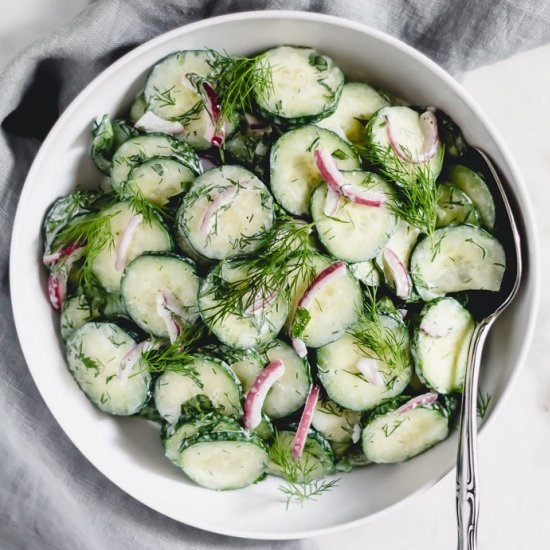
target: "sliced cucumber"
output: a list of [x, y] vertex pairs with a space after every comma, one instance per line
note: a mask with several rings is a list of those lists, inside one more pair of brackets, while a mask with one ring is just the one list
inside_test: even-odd
[[221, 259], [253, 252], [259, 245], [259, 237], [271, 228], [274, 222], [274, 210], [273, 199], [264, 184], [251, 172], [240, 166], [225, 165], [219, 168], [211, 169], [195, 180], [191, 188], [184, 198], [178, 214], [178, 230], [185, 234], [192, 247], [205, 257], [213, 259]]
[[201, 433], [206, 433], [210, 432], [215, 433], [231, 431], [241, 432], [242, 428], [239, 423], [235, 418], [220, 415], [216, 412], [211, 412], [197, 417], [183, 416], [174, 424], [165, 424], [162, 434], [162, 439], [165, 450], [166, 457], [177, 466], [181, 467], [181, 448], [184, 441]]
[[145, 253], [133, 260], [125, 269], [121, 284], [121, 292], [126, 310], [135, 323], [148, 333], [158, 337], [168, 337], [169, 333], [164, 319], [159, 315], [157, 302], [159, 295], [163, 292], [168, 292], [170, 299], [174, 301], [177, 311], [172, 312], [177, 322], [188, 326], [193, 324], [199, 317], [197, 302], [199, 279], [195, 273], [195, 267], [186, 259], [172, 254], [160, 253]]
[[463, 387], [469, 343], [474, 329], [475, 323], [469, 311], [453, 298], [448, 297], [432, 301], [423, 308], [415, 334], [412, 351], [418, 376], [426, 385], [441, 393], [461, 392]]
[[[370, 155], [375, 163], [379, 165], [390, 174], [398, 173], [400, 177], [395, 179], [395, 183], [402, 185], [408, 183], [415, 183], [420, 174], [429, 181], [435, 181], [441, 171], [444, 154], [444, 150], [439, 141], [434, 153], [429, 160], [421, 161], [423, 156], [430, 147], [422, 130], [420, 114], [416, 111], [406, 106], [392, 106], [383, 108], [372, 118], [367, 126], [366, 139]], [[395, 151], [400, 150], [401, 156]]]
[[123, 120], [112, 120], [105, 114], [101, 119], [96, 121], [92, 130], [92, 138], [91, 157], [98, 169], [105, 174], [109, 175], [111, 171], [112, 159], [115, 152], [124, 142], [139, 133], [129, 124]]
[[257, 88], [255, 96], [261, 113], [279, 123], [301, 124], [305, 122], [317, 121], [333, 113], [338, 103], [344, 83], [344, 75], [329, 57], [323, 55], [308, 47], [280, 46], [265, 53], [266, 59], [261, 61], [271, 68], [272, 89], [269, 94], [263, 93], [263, 89]]
[[329, 399], [318, 401], [313, 417], [312, 426], [330, 441], [334, 443], [338, 443], [342, 444], [351, 442], [354, 431], [360, 422], [361, 418], [361, 414], [357, 412], [345, 409]]
[[154, 158], [154, 157], [134, 167], [128, 176], [128, 180], [123, 184], [123, 194], [127, 196], [137, 195], [141, 195], [155, 204], [164, 205], [173, 197], [178, 195], [188, 190], [191, 184], [195, 180], [196, 175], [190, 168], [171, 158]]
[[[411, 379], [413, 371], [410, 364], [408, 331], [403, 322], [390, 315], [379, 315], [379, 324], [353, 327], [355, 331], [362, 331], [369, 334], [375, 334], [380, 350], [373, 350], [362, 343], [353, 334], [346, 334], [336, 341], [325, 346], [317, 351], [318, 376], [330, 399], [342, 407], [355, 411], [364, 411], [369, 410], [383, 402], [400, 394], [405, 388]], [[378, 379], [367, 379], [357, 366], [358, 362], [363, 359], [379, 359], [377, 371], [379, 375]]]
[[122, 379], [118, 377], [122, 359], [136, 344], [133, 337], [114, 323], [91, 321], [83, 325], [72, 334], [67, 343], [66, 350], [69, 369], [83, 392], [99, 409], [110, 414], [123, 416], [136, 414], [144, 407], [150, 397], [151, 375], [147, 372], [143, 372], [137, 363], [128, 372], [129, 376]]
[[[296, 473], [296, 477], [295, 482], [308, 482], [323, 478], [333, 473], [334, 469], [334, 455], [329, 442], [320, 434], [314, 430], [310, 429], [307, 438], [302, 456], [301, 456], [295, 469]], [[270, 450], [270, 460], [268, 468], [270, 474], [284, 477], [284, 470], [280, 467], [288, 460], [293, 460], [290, 454], [294, 439], [296, 434], [294, 430], [285, 430], [277, 432], [274, 442]]]
[[380, 273], [376, 267], [374, 261], [370, 260], [350, 264], [349, 268], [354, 277], [366, 286], [371, 286], [375, 287], [380, 285], [381, 281]]
[[365, 134], [365, 124], [378, 110], [389, 105], [387, 99], [376, 90], [367, 84], [357, 82], [345, 83], [337, 106], [335, 112], [331, 115], [319, 121], [317, 125], [332, 131], [351, 142], [361, 144], [364, 142]]
[[[344, 197], [340, 198], [336, 212], [328, 217], [324, 212], [324, 207], [328, 190], [328, 186], [322, 182], [312, 194], [310, 211], [320, 240], [330, 254], [337, 258], [350, 262], [358, 262], [374, 258], [385, 246], [395, 229], [397, 219], [386, 205], [376, 207], [357, 204]], [[380, 177], [373, 173], [360, 171], [341, 172], [349, 183], [385, 197], [390, 201], [392, 194], [390, 186]]]
[[314, 159], [314, 150], [319, 148], [330, 151], [334, 158], [339, 170], [350, 170], [359, 169], [361, 165], [359, 158], [348, 142], [341, 138], [333, 132], [311, 125], [296, 128], [282, 135], [271, 149], [270, 162], [270, 169], [271, 189], [277, 201], [289, 212], [295, 215], [301, 216], [308, 213], [311, 194], [322, 180]]
[[63, 339], [66, 340], [80, 327], [90, 320], [98, 317], [99, 313], [96, 309], [84, 294], [80, 294], [64, 300], [61, 313], [60, 322], [60, 331]]
[[[100, 213], [109, 218], [110, 231], [112, 236], [112, 241], [105, 242], [103, 248], [94, 258], [92, 264], [92, 271], [102, 286], [110, 292], [119, 292], [123, 270], [117, 270], [115, 266], [118, 248], [124, 231], [135, 214], [128, 202], [120, 202]], [[134, 231], [125, 259], [125, 266], [142, 253], [152, 251], [170, 251], [173, 245], [168, 231], [160, 220], [152, 218], [150, 222], [142, 221]]]
[[171, 158], [177, 161], [195, 174], [201, 174], [201, 168], [199, 160], [193, 149], [185, 142], [179, 141], [168, 135], [152, 133], [135, 137], [124, 142], [116, 151], [112, 159], [111, 184], [115, 191], [120, 191], [130, 176], [131, 171], [137, 166], [154, 158]]
[[182, 469], [196, 484], [207, 488], [217, 490], [229, 490], [242, 488], [257, 482], [265, 477], [269, 457], [267, 448], [261, 438], [243, 430], [239, 432], [234, 431], [224, 432], [215, 432], [200, 434], [182, 443], [179, 462]]
[[468, 196], [457, 187], [445, 184], [439, 184], [438, 189], [437, 220], [436, 227], [442, 227], [455, 224], [468, 224], [480, 226], [479, 215], [477, 210]]
[[136, 123], [145, 113], [147, 110], [147, 103], [144, 96], [144, 92], [137, 95], [132, 104], [130, 108], [129, 118], [132, 123]]
[[[362, 308], [363, 299], [360, 285], [346, 267], [343, 275], [327, 284], [320, 289], [311, 305], [307, 308], [308, 320], [300, 334], [293, 333], [299, 337], [307, 346], [316, 348], [321, 347], [340, 338], [348, 328], [357, 321], [359, 312]], [[295, 332], [297, 323], [296, 318], [293, 322], [293, 332]]]
[[237, 132], [226, 141], [225, 150], [230, 160], [237, 164], [241, 164], [255, 173], [258, 177], [263, 178], [266, 172], [266, 166], [272, 144], [274, 139], [272, 126], [266, 126], [265, 128], [255, 129], [242, 129]]
[[242, 415], [241, 399], [242, 393], [240, 384], [233, 372], [225, 363], [211, 358], [197, 356], [188, 366], [189, 370], [193, 371], [193, 375], [168, 371], [163, 373], [156, 381], [154, 391], [154, 398], [157, 409], [163, 418], [170, 423], [175, 423], [180, 416], [182, 406], [191, 399], [199, 395], [206, 395], [218, 411], [225, 415], [238, 417]]
[[436, 230], [432, 239], [426, 238], [419, 242], [415, 248], [411, 257], [411, 273], [417, 292], [424, 301], [443, 296], [448, 293], [470, 290], [486, 290], [495, 292], [499, 290], [505, 270], [506, 259], [502, 245], [486, 231], [470, 225], [459, 225]]
[[494, 201], [488, 186], [479, 174], [463, 165], [454, 165], [445, 173], [445, 178], [450, 184], [455, 186], [466, 194], [472, 201], [479, 214], [482, 225], [491, 232], [494, 227], [496, 214]]
[[420, 406], [403, 413], [397, 413], [397, 409], [410, 398], [403, 397], [388, 405], [383, 405], [372, 413], [362, 432], [362, 445], [365, 456], [374, 463], [396, 463], [405, 461], [421, 453], [447, 437], [449, 431], [448, 418], [446, 412], [438, 402], [428, 406]]
[[241, 311], [229, 311], [224, 313], [224, 301], [217, 297], [226, 281], [221, 277], [223, 263], [212, 270], [206, 278], [201, 283], [199, 293], [199, 309], [204, 322], [220, 341], [230, 346], [240, 349], [245, 349], [264, 346], [272, 340], [280, 331], [288, 314], [288, 298], [283, 294], [279, 294], [275, 300], [256, 313]]

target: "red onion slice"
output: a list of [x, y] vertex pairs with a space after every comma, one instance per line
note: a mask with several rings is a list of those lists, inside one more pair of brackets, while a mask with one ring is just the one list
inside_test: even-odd
[[220, 120], [221, 111], [218, 97], [212, 85], [205, 80], [202, 84], [204, 92], [205, 103], [206, 109], [209, 115], [207, 126], [205, 133], [205, 139], [218, 148], [223, 144], [225, 137], [225, 126], [224, 122]]
[[314, 152], [314, 158], [318, 169], [322, 177], [337, 195], [341, 195], [358, 204], [374, 207], [381, 207], [386, 201], [385, 195], [369, 191], [357, 186], [349, 184], [345, 179], [332, 156], [327, 152], [317, 148]]
[[222, 207], [232, 202], [237, 193], [237, 189], [234, 187], [227, 187], [219, 192], [213, 200], [208, 206], [203, 216], [199, 229], [204, 234], [208, 233], [211, 229], [213, 220], [217, 211]]
[[307, 309], [311, 306], [318, 295], [325, 287], [334, 281], [345, 275], [346, 271], [346, 265], [341, 261], [337, 261], [322, 271], [316, 278], [302, 297], [298, 303], [298, 307], [302, 307]]
[[285, 369], [283, 360], [277, 359], [265, 367], [255, 380], [245, 399], [244, 408], [244, 416], [243, 421], [245, 429], [254, 429], [259, 425], [262, 419], [262, 408], [268, 392], [275, 382], [283, 376]]
[[302, 455], [307, 439], [307, 436], [312, 423], [313, 417], [319, 396], [320, 389], [319, 385], [314, 385], [309, 394], [306, 401], [292, 445], [291, 455], [295, 459], [299, 459]]
[[118, 243], [116, 251], [115, 270], [119, 272], [123, 270], [125, 266], [129, 248], [135, 232], [138, 226], [143, 220], [142, 214], [137, 214], [132, 216], [128, 224], [124, 230]]
[[250, 315], [257, 314], [264, 311], [263, 310], [273, 304], [277, 300], [278, 293], [274, 291], [267, 296], [263, 297], [260, 294], [251, 305], [245, 310], [245, 314]]
[[203, 172], [204, 172], [213, 168], [216, 168], [218, 165], [213, 157], [206, 155], [204, 155], [199, 157], [200, 164]]
[[428, 392], [428, 393], [412, 398], [400, 407], [393, 412], [397, 415], [405, 413], [411, 411], [420, 406], [425, 406], [430, 405], [436, 402], [438, 398], [438, 393], [434, 392]]
[[407, 162], [414, 164], [419, 164], [429, 161], [437, 152], [439, 141], [437, 122], [436, 114], [428, 110], [423, 113], [419, 118], [419, 122], [423, 138], [423, 142], [422, 149], [413, 156], [406, 153], [398, 142], [393, 132], [390, 116], [386, 114], [386, 128], [387, 134], [391, 147], [399, 158]]
[[184, 131], [184, 127], [181, 123], [173, 121], [169, 121], [159, 117], [151, 111], [148, 111], [138, 119], [134, 125], [135, 127], [148, 133], [153, 133], [158, 132], [173, 135], [179, 134]]
[[377, 359], [371, 358], [362, 358], [356, 362], [356, 367], [366, 380], [370, 383], [376, 386], [384, 386], [384, 379], [380, 371], [380, 363]]
[[356, 443], [360, 440], [361, 436], [361, 427], [359, 423], [355, 423], [353, 427], [352, 436], [352, 443]]
[[383, 253], [383, 260], [388, 269], [395, 286], [395, 292], [398, 297], [402, 299], [407, 299], [410, 297], [412, 290], [412, 281], [407, 269], [394, 252], [390, 249], [386, 248]]
[[55, 263], [62, 257], [61, 250], [56, 251], [50, 254], [46, 255], [43, 256], [43, 263], [46, 265], [53, 264]]
[[50, 302], [52, 306], [56, 311], [60, 311], [67, 292], [67, 273], [65, 269], [61, 269], [57, 274], [51, 273], [48, 278], [48, 293]]
[[337, 212], [339, 204], [340, 195], [334, 191], [333, 187], [327, 186], [327, 192], [323, 209], [323, 213], [327, 216], [333, 216]]
[[454, 327], [448, 325], [431, 322], [424, 317], [420, 325], [420, 330], [425, 334], [430, 337], [437, 339], [445, 337], [449, 335], [453, 331]]
[[180, 333], [180, 326], [174, 318], [174, 314], [169, 308], [166, 302], [165, 292], [162, 292], [157, 295], [156, 302], [156, 311], [160, 318], [164, 321], [169, 337], [171, 343], [174, 343], [177, 339]]
[[128, 353], [122, 359], [117, 376], [120, 381], [124, 381], [128, 380], [129, 373], [140, 359], [143, 354], [153, 347], [153, 343], [149, 340], [145, 340], [130, 349]]
[[291, 341], [292, 348], [293, 348], [295, 352], [299, 357], [303, 359], [303, 358], [307, 357], [307, 348], [304, 342], [299, 338], [292, 338]]

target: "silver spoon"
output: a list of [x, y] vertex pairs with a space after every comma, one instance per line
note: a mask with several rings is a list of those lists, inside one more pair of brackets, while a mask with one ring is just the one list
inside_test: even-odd
[[488, 183], [492, 189], [498, 189], [501, 197], [495, 196], [501, 207], [497, 204], [497, 212], [504, 207], [508, 220], [501, 218], [501, 227], [498, 236], [506, 251], [506, 270], [500, 291], [482, 301], [479, 313], [481, 318], [475, 329], [469, 346], [463, 396], [457, 461], [456, 498], [458, 533], [458, 550], [476, 550], [477, 546], [478, 517], [479, 511], [477, 449], [477, 405], [478, 379], [483, 347], [490, 328], [498, 317], [508, 306], [517, 294], [522, 274], [522, 263], [520, 239], [512, 208], [495, 167], [487, 154], [477, 148], [472, 148], [473, 161], [485, 175], [491, 177], [493, 181]]

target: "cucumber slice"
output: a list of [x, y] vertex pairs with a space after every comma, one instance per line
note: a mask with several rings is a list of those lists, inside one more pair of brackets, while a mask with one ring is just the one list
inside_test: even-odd
[[[120, 202], [101, 212], [101, 215], [110, 216], [109, 221], [112, 241], [106, 242], [103, 248], [94, 258], [92, 264], [92, 270], [101, 285], [109, 292], [119, 292], [123, 270], [118, 271], [115, 266], [117, 251], [124, 231], [135, 214], [128, 202]], [[133, 259], [145, 252], [164, 251], [170, 251], [173, 247], [170, 235], [160, 219], [151, 219], [150, 223], [145, 221], [141, 222], [134, 231], [125, 259], [125, 266], [129, 264]]]
[[[339, 198], [338, 208], [334, 214], [330, 216], [324, 215], [324, 207], [328, 190], [328, 186], [322, 182], [312, 194], [311, 203], [311, 214], [316, 226], [317, 232], [320, 240], [330, 254], [337, 258], [350, 262], [358, 262], [374, 258], [384, 247], [395, 229], [397, 220], [389, 208], [385, 205], [379, 207], [367, 206], [355, 203], [344, 197]], [[392, 195], [391, 187], [380, 177], [372, 173], [361, 171], [348, 171], [342, 173], [347, 181], [351, 184], [384, 196], [389, 200]]]
[[436, 228], [457, 224], [469, 224], [479, 226], [480, 224], [479, 215], [475, 207], [470, 199], [466, 194], [456, 187], [441, 183], [438, 188], [437, 219]]
[[[425, 152], [426, 145], [419, 112], [405, 106], [389, 106], [381, 109], [369, 122], [366, 133], [367, 148], [374, 162], [379, 165], [390, 174], [397, 173], [401, 177], [394, 182], [401, 186], [409, 182], [414, 184], [420, 173], [428, 180], [435, 181], [441, 171], [444, 154], [444, 149], [438, 141], [436, 152], [429, 160], [422, 162], [418, 161]], [[401, 151], [402, 159], [396, 152], [397, 147]], [[390, 131], [392, 136], [390, 141]]]
[[129, 118], [132, 123], [136, 123], [145, 113], [147, 110], [147, 103], [144, 96], [144, 92], [137, 95], [132, 104], [130, 108]]
[[403, 397], [388, 405], [384, 405], [372, 413], [362, 432], [362, 445], [365, 456], [374, 463], [396, 463], [405, 461], [421, 453], [447, 437], [449, 431], [448, 418], [442, 406], [437, 402], [428, 406], [420, 406], [404, 413], [396, 413], [397, 409], [410, 398]]
[[264, 346], [274, 338], [280, 331], [288, 314], [288, 298], [283, 294], [279, 294], [273, 302], [256, 313], [249, 313], [241, 311], [232, 311], [222, 315], [220, 312], [225, 305], [217, 297], [218, 289], [226, 283], [221, 275], [223, 263], [215, 267], [201, 283], [199, 291], [199, 309], [204, 322], [220, 341], [230, 346], [240, 349], [245, 349]]
[[346, 444], [351, 442], [354, 431], [360, 422], [361, 418], [361, 414], [357, 412], [345, 409], [329, 399], [318, 401], [313, 417], [312, 426], [332, 443]]
[[93, 306], [85, 295], [81, 294], [66, 299], [63, 303], [60, 320], [60, 330], [63, 340], [67, 340], [75, 331], [87, 322], [99, 316], [99, 313]]
[[259, 237], [270, 229], [274, 222], [273, 199], [264, 184], [251, 172], [240, 166], [225, 165], [219, 168], [211, 169], [195, 180], [191, 188], [184, 198], [178, 214], [178, 230], [183, 232], [194, 249], [207, 258], [220, 259], [251, 253], [257, 249], [260, 243]]
[[505, 269], [506, 260], [503, 246], [486, 231], [470, 225], [460, 225], [435, 230], [433, 240], [426, 238], [419, 242], [415, 248], [411, 257], [411, 273], [417, 292], [425, 302], [449, 293], [470, 290], [485, 290], [497, 292], [500, 288]]
[[199, 317], [197, 302], [197, 296], [199, 285], [199, 279], [195, 273], [195, 267], [186, 259], [172, 254], [160, 253], [145, 253], [133, 260], [125, 269], [121, 284], [121, 292], [126, 310], [137, 325], [148, 333], [158, 337], [169, 337], [169, 333], [165, 322], [157, 312], [157, 298], [163, 291], [167, 291], [177, 306], [178, 312], [173, 312], [178, 322], [188, 326], [194, 324]]
[[[315, 480], [324, 478], [334, 472], [334, 455], [329, 442], [320, 434], [314, 430], [310, 429], [304, 448], [303, 453], [298, 462], [298, 465], [293, 469], [296, 473], [296, 479], [292, 481], [299, 483], [308, 483]], [[269, 473], [279, 476], [284, 477], [284, 468], [280, 468], [289, 460], [294, 460], [291, 456], [291, 450], [296, 433], [294, 430], [284, 430], [277, 433], [273, 444], [270, 450], [270, 460], [268, 468]]]
[[112, 159], [115, 152], [124, 142], [139, 133], [129, 124], [123, 120], [112, 120], [105, 114], [103, 117], [95, 122], [92, 131], [92, 140], [91, 153], [92, 159], [98, 169], [105, 174], [109, 175], [111, 171]]
[[496, 213], [494, 201], [491, 193], [487, 185], [480, 175], [464, 165], [454, 165], [449, 168], [445, 175], [447, 181], [465, 193], [471, 200], [479, 213], [480, 219], [483, 226], [490, 231], [494, 229]]
[[331, 115], [319, 121], [317, 125], [332, 131], [345, 138], [349, 141], [355, 144], [363, 144], [365, 136], [365, 124], [378, 110], [389, 105], [388, 100], [376, 90], [367, 84], [357, 82], [345, 83], [337, 106], [335, 112]]
[[202, 101], [195, 88], [190, 82], [187, 75], [193, 74], [207, 79], [211, 71], [211, 67], [209, 63], [210, 57], [207, 50], [186, 50], [174, 53], [166, 57], [154, 66], [147, 80], [144, 90], [144, 98], [150, 110], [158, 116], [167, 120], [180, 121], [182, 117], [186, 118], [189, 111], [198, 104], [202, 105]]
[[109, 414], [126, 416], [135, 414], [143, 408], [150, 397], [151, 375], [147, 372], [143, 372], [138, 363], [129, 370], [127, 378], [120, 379], [118, 375], [122, 359], [136, 344], [134, 338], [114, 323], [91, 321], [83, 325], [72, 334], [67, 343], [66, 350], [69, 370], [84, 393], [99, 409]]
[[[295, 334], [309, 347], [318, 348], [336, 340], [342, 336], [348, 328], [357, 321], [359, 312], [362, 308], [363, 300], [361, 289], [358, 282], [346, 267], [344, 275], [328, 283], [319, 290], [313, 303], [307, 308], [308, 320], [300, 334]], [[293, 330], [296, 330], [296, 318], [293, 322]]]
[[[317, 351], [318, 376], [330, 399], [342, 407], [354, 411], [364, 411], [369, 410], [383, 402], [400, 394], [405, 388], [411, 379], [413, 372], [410, 362], [409, 334], [404, 323], [392, 315], [379, 315], [380, 325], [368, 326], [369, 333], [374, 333], [382, 344], [383, 352], [375, 353], [375, 351], [359, 343], [356, 337], [351, 334], [346, 334], [336, 341], [325, 346]], [[368, 380], [360, 371], [357, 365], [361, 359], [380, 358], [386, 361], [378, 361], [378, 370], [381, 380]], [[368, 330], [357, 326], [357, 330]]]
[[453, 298], [448, 297], [432, 301], [423, 308], [413, 341], [412, 351], [417, 373], [419, 377], [426, 385], [440, 393], [461, 392], [463, 387], [469, 343], [474, 329], [475, 323], [469, 311]]
[[349, 268], [354, 277], [366, 286], [376, 287], [380, 285], [381, 281], [380, 273], [376, 267], [374, 261], [370, 260], [350, 264]]
[[266, 173], [266, 167], [267, 161], [274, 137], [274, 133], [271, 125], [264, 128], [254, 129], [243, 129], [237, 132], [226, 141], [225, 148], [228, 158], [236, 164], [243, 165], [255, 173], [258, 177], [263, 178]]
[[163, 444], [165, 449], [165, 456], [176, 466], [181, 467], [181, 448], [184, 441], [199, 434], [208, 432], [215, 433], [231, 431], [241, 432], [242, 428], [237, 420], [231, 417], [219, 415], [217, 412], [211, 412], [197, 417], [183, 416], [174, 424], [165, 424], [161, 435]]
[[314, 189], [323, 181], [315, 162], [313, 151], [318, 148], [325, 149], [331, 152], [340, 170], [350, 170], [359, 169], [361, 165], [359, 158], [349, 143], [334, 133], [316, 126], [310, 125], [297, 128], [282, 135], [271, 149], [270, 162], [270, 168], [271, 190], [277, 201], [289, 212], [295, 215], [301, 216], [308, 213], [311, 195]]
[[197, 356], [189, 365], [189, 369], [194, 369], [195, 376], [170, 371], [164, 372], [156, 381], [154, 391], [154, 400], [158, 411], [165, 420], [170, 423], [175, 423], [180, 416], [182, 405], [198, 395], [206, 395], [210, 400], [215, 408], [225, 415], [240, 417], [242, 413], [241, 401], [242, 393], [240, 384], [233, 372], [225, 363], [212, 358]]
[[129, 174], [128, 179], [123, 185], [122, 191], [125, 196], [140, 195], [152, 202], [156, 204], [163, 205], [167, 204], [169, 199], [182, 193], [188, 190], [191, 184], [196, 179], [196, 174], [186, 166], [173, 159], [167, 158], [154, 158], [154, 157], [134, 167]]
[[94, 209], [94, 204], [98, 199], [98, 193], [94, 192], [88, 192], [76, 191], [58, 199], [51, 205], [46, 214], [42, 227], [44, 242], [44, 255], [48, 255], [54, 252], [56, 238], [60, 232], [71, 224], [78, 217], [92, 213]]
[[127, 140], [118, 148], [113, 156], [111, 174], [111, 185], [115, 191], [120, 191], [130, 176], [131, 171], [137, 166], [153, 158], [171, 158], [177, 161], [196, 175], [202, 172], [198, 157], [188, 144], [165, 134], [150, 133], [152, 134], [142, 135]]
[[258, 106], [262, 114], [278, 123], [300, 124], [319, 120], [333, 113], [338, 103], [344, 84], [344, 76], [342, 72], [329, 57], [323, 55], [308, 47], [282, 46], [270, 50], [265, 53], [266, 59], [261, 62], [271, 66], [272, 89], [269, 94], [262, 93], [263, 90], [257, 89], [255, 95]]
[[244, 431], [216, 432], [201, 434], [183, 442], [180, 455], [180, 466], [189, 478], [199, 485], [213, 490], [230, 490], [242, 488], [257, 482], [265, 477], [269, 457], [267, 448], [262, 439]]

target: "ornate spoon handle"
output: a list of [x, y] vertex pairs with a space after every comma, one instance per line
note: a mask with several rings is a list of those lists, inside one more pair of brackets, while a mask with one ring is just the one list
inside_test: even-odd
[[489, 329], [495, 319], [489, 317], [476, 326], [469, 346], [462, 404], [462, 414], [460, 426], [456, 486], [456, 500], [458, 535], [458, 550], [477, 550], [477, 537], [479, 506], [478, 487], [477, 442], [477, 406], [478, 378], [483, 346]]

